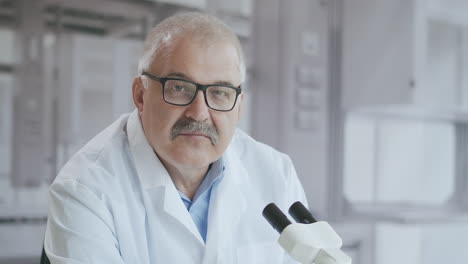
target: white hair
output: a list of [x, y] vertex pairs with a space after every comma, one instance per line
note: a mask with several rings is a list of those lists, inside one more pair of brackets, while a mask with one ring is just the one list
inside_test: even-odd
[[245, 79], [246, 71], [243, 54], [240, 42], [238, 38], [231, 28], [219, 19], [211, 15], [194, 12], [188, 12], [175, 15], [165, 19], [154, 27], [150, 31], [145, 41], [143, 56], [139, 59], [138, 68], [138, 73], [140, 74], [149, 68], [157, 56], [167, 56], [171, 52], [170, 45], [188, 33], [192, 33], [196, 40], [209, 42], [214, 39], [219, 40], [226, 40], [232, 43], [236, 49], [239, 59], [239, 70], [242, 83]]

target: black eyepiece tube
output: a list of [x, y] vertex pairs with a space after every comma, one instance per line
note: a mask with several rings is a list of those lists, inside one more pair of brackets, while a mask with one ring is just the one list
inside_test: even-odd
[[293, 217], [296, 222], [305, 224], [309, 224], [317, 222], [317, 221], [312, 215], [308, 209], [299, 201], [298, 201], [291, 205], [291, 206], [288, 211], [291, 216]]
[[287, 217], [274, 203], [269, 203], [264, 209], [262, 214], [266, 219], [272, 226], [272, 227], [280, 233], [284, 230], [284, 228], [291, 224], [291, 223]]

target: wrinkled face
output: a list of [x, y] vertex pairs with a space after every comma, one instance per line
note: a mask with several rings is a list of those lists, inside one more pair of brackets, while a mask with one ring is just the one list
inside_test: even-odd
[[[145, 135], [155, 151], [164, 164], [181, 169], [204, 168], [221, 157], [230, 142], [239, 119], [244, 95], [239, 95], [234, 109], [228, 112], [222, 112], [210, 109], [206, 104], [203, 92], [199, 91], [191, 104], [186, 106], [176, 106], [164, 102], [161, 83], [143, 76], [147, 80], [143, 83], [139, 77], [135, 79], [133, 85], [133, 96], [140, 115]], [[157, 56], [152, 66], [146, 71], [160, 77], [172, 77], [179, 78], [205, 85], [225, 83], [237, 88], [240, 84], [241, 78], [239, 70], [239, 61], [236, 49], [233, 45], [225, 41], [213, 41], [208, 44], [194, 43], [190, 36], [186, 36], [174, 43], [168, 56]], [[144, 83], [148, 83], [147, 88], [143, 87]]]

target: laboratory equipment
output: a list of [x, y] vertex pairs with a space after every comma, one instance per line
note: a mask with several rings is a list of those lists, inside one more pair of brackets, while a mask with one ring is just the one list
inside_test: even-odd
[[324, 221], [316, 221], [309, 211], [300, 202], [296, 202], [289, 208], [289, 214], [298, 222], [292, 224], [287, 217], [274, 203], [268, 204], [263, 211], [263, 215], [272, 226], [276, 230], [280, 233], [279, 243], [288, 254], [300, 263], [309, 264], [352, 264], [352, 259], [345, 254], [340, 250], [342, 244], [342, 240], [329, 224]]

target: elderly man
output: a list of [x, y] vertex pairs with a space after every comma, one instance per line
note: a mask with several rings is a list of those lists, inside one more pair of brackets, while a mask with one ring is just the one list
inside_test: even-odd
[[134, 79], [132, 89], [136, 111], [123, 116], [95, 137], [66, 164], [50, 188], [50, 206], [44, 248], [51, 263], [284, 263], [291, 260], [277, 244], [278, 235], [262, 217], [262, 210], [269, 202], [274, 202], [284, 209], [297, 200], [306, 202], [305, 196], [290, 159], [285, 155], [251, 138], [236, 127], [241, 114], [244, 96], [241, 85], [245, 77], [245, 68], [240, 42], [231, 29], [214, 17], [196, 13], [186, 13], [168, 18], [152, 29], [147, 38], [139, 66], [141, 74]]

